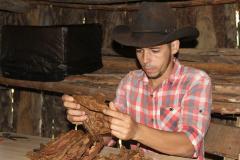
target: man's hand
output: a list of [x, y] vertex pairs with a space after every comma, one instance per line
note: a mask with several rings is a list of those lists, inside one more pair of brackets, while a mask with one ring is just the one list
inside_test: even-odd
[[73, 97], [68, 95], [63, 95], [62, 98], [64, 107], [67, 109], [67, 118], [71, 123], [76, 124], [82, 124], [83, 121], [87, 119], [87, 116], [84, 111], [81, 111], [81, 107], [80, 104], [75, 103], [75, 101]]
[[120, 139], [125, 140], [135, 139], [136, 134], [138, 129], [138, 123], [133, 120], [129, 115], [122, 113], [118, 111], [117, 110], [113, 103], [111, 101], [110, 105], [110, 109], [102, 111], [107, 115], [111, 117], [109, 118], [111, 133], [115, 136]]

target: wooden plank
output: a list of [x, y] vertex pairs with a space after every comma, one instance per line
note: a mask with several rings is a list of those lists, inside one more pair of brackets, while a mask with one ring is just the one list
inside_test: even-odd
[[[206, 49], [194, 48], [181, 48], [179, 51], [178, 57], [182, 63], [183, 61], [190, 62], [207, 62], [214, 63], [212, 62], [218, 63], [237, 64], [239, 64], [240, 60], [240, 49], [232, 48], [210, 48]], [[113, 55], [118, 55], [119, 57], [119, 54], [108, 48], [102, 48], [102, 54], [106, 56]], [[124, 50], [124, 52], [128, 52]], [[220, 62], [219, 60], [220, 58]]]
[[[221, 156], [237, 159], [240, 152], [240, 128], [221, 124], [211, 123], [208, 131], [205, 138], [205, 152]], [[27, 152], [33, 150], [31, 149], [39, 148], [40, 143], [47, 143], [49, 139], [35, 136], [31, 136], [24, 134], [18, 134], [16, 135], [22, 136], [26, 136], [29, 138], [27, 139], [17, 139], [17, 141], [8, 140], [4, 139], [3, 141], [0, 141], [0, 152], [1, 158], [6, 159], [11, 159], [13, 160], [17, 158], [19, 160], [26, 159], [25, 155]], [[171, 156], [161, 155], [154, 153], [147, 153], [152, 157], [159, 156], [167, 160], [173, 159], [178, 157]], [[108, 153], [112, 152], [116, 152], [116, 150], [112, 151], [113, 150], [108, 148], [106, 149], [102, 152]]]
[[[96, 0], [50, 0], [38, 0], [40, 1], [32, 0], [28, 0], [31, 4], [35, 4], [36, 5], [40, 4], [45, 5], [51, 5], [56, 7], [71, 8], [85, 9], [102, 10], [112, 10], [117, 11], [115, 10], [130, 11], [135, 11], [139, 9], [139, 4], [133, 3], [131, 2], [138, 2], [142, 0], [127, 0], [129, 1], [117, 0], [113, 1], [109, 0], [104, 0], [100, 1]], [[184, 1], [176, 2], [178, 1], [173, 2], [169, 1], [168, 2], [164, 2], [169, 3], [171, 7], [176, 8], [190, 7], [195, 6], [211, 5], [228, 4], [235, 3], [238, 1], [234, 0], [207, 0], [209, 1], [201, 0], [194, 0], [190, 1]], [[130, 2], [132, 3], [127, 3]], [[120, 4], [122, 3], [123, 5]]]
[[240, 66], [237, 64], [233, 64], [217, 63], [194, 63], [186, 62], [182, 62], [182, 64], [203, 70], [207, 72], [207, 73], [211, 73], [226, 74], [236, 74], [240, 73]]
[[212, 48], [216, 48], [217, 46], [217, 41], [215, 27], [213, 21], [214, 21], [213, 17], [213, 13], [212, 10], [213, 10], [212, 6], [202, 6], [204, 7], [199, 7], [198, 12], [196, 19], [196, 28], [200, 28], [201, 30], [199, 35], [197, 39], [198, 40], [198, 44], [195, 46], [198, 48], [208, 48], [206, 49]]
[[16, 124], [16, 132], [19, 133], [33, 135], [40, 135], [41, 132], [40, 127], [41, 124], [40, 124], [42, 105], [42, 97], [41, 93], [35, 92], [24, 91], [20, 91], [19, 103], [17, 105], [19, 106], [15, 106], [16, 111], [17, 109], [16, 115], [17, 119]]
[[123, 3], [125, 4], [131, 2], [139, 2], [142, 0], [48, 0], [51, 2], [69, 3], [73, 3], [77, 4], [75, 3], [84, 4], [99, 4], [97, 5], [102, 4], [118, 4]]
[[13, 106], [10, 105], [12, 105], [11, 98], [10, 90], [6, 88], [7, 89], [2, 88], [0, 91], [0, 114], [1, 112], [0, 121], [0, 130], [3, 131], [8, 131], [13, 129], [13, 114], [12, 110], [11, 110]]
[[[97, 92], [102, 93], [106, 95], [107, 99], [112, 99], [116, 89], [118, 82], [120, 82], [120, 78], [116, 79], [113, 75], [106, 76], [105, 74], [105, 77], [100, 74], [97, 77], [90, 76], [87, 79], [85, 75], [83, 79], [80, 78], [73, 81], [67, 80], [56, 82], [44, 82], [34, 81], [20, 80], [7, 78], [0, 76], [0, 84], [7, 86], [13, 86], [26, 88], [30, 88], [39, 90], [43, 90], [56, 92], [60, 93], [77, 94], [88, 94], [93, 95], [97, 93]], [[240, 87], [233, 84], [229, 84], [225, 83], [223, 84], [213, 84], [213, 89], [214, 93], [219, 94], [230, 94], [239, 95], [240, 93]], [[104, 81], [105, 78], [110, 79], [108, 83], [108, 81]]]
[[187, 55], [192, 55], [209, 56], [240, 56], [240, 49], [234, 48], [220, 48], [204, 49], [187, 48], [181, 48], [180, 51], [181, 54], [180, 55], [182, 54]]
[[[1, 159], [8, 160], [30, 160], [25, 156], [27, 152], [31, 151], [40, 147], [40, 143], [46, 143], [50, 140], [47, 138], [40, 137], [34, 136], [32, 136], [24, 134], [18, 134], [10, 133], [14, 135], [27, 137], [27, 139], [18, 139], [14, 141], [15, 140], [4, 139], [1, 141], [0, 142], [0, 151]], [[1, 136], [3, 134], [1, 133], [0, 133]]]
[[0, 10], [8, 11], [13, 12], [22, 13], [28, 11], [30, 7], [29, 3], [26, 2], [22, 0], [0, 0]]
[[[152, 158], [154, 160], [195, 160], [191, 158], [186, 158], [174, 156], [159, 154], [154, 152], [148, 151], [150, 152], [146, 152], [145, 155], [146, 158]], [[119, 149], [117, 148], [108, 147], [104, 147], [102, 151], [101, 150], [101, 155], [104, 155], [109, 156], [111, 154], [117, 154], [119, 153]]]
[[[170, 3], [172, 7], [185, 7], [194, 6], [205, 5], [209, 5], [224, 4], [235, 3], [238, 1], [234, 0], [207, 0], [209, 1], [201, 0], [187, 0], [189, 1], [172, 2], [167, 2]], [[90, 4], [116, 4], [121, 3], [136, 2], [140, 2], [143, 0], [48, 0], [52, 2], [70, 3]]]
[[216, 93], [225, 94], [230, 94], [239, 95], [240, 93], [240, 87], [238, 83], [234, 84], [235, 83], [219, 83], [215, 82], [214, 84], [214, 81], [212, 87], [214, 92]]
[[[99, 72], [106, 73], [126, 73], [130, 71], [130, 70], [134, 70], [139, 68], [138, 64], [135, 59], [131, 58], [118, 57], [108, 56], [104, 56], [103, 58], [103, 62], [104, 66], [103, 69], [99, 70]], [[214, 73], [219, 74], [239, 74], [240, 72], [240, 66], [237, 64], [230, 64], [222, 63], [214, 62], [216, 63], [197, 62], [193, 62], [181, 61], [181, 64], [192, 67], [200, 69], [212, 74]]]
[[8, 86], [12, 86], [26, 88], [30, 88], [38, 90], [43, 90], [61, 93], [71, 94], [75, 94], [94, 95], [97, 93], [101, 93], [105, 94], [108, 99], [112, 99], [114, 98], [114, 94], [112, 93], [115, 93], [116, 86], [107, 85], [103, 84], [95, 84], [91, 82], [81, 81], [70, 82], [70, 81], [50, 82], [29, 81], [23, 80], [10, 79], [8, 78], [0, 77], [0, 84]]
[[212, 108], [212, 112], [216, 113], [225, 114], [240, 114], [240, 103], [233, 103], [219, 102], [213, 101]]
[[49, 92], [51, 93], [49, 93], [43, 92], [42, 115], [41, 118], [42, 123], [41, 128], [41, 135], [44, 137], [55, 137], [61, 133], [63, 132], [67, 132], [71, 127], [69, 127], [73, 125], [66, 119], [66, 111], [64, 107], [63, 108], [63, 103], [61, 97], [58, 93]]
[[[27, 160], [29, 159], [25, 156], [27, 152], [31, 151], [34, 149], [40, 148], [39, 147], [41, 142], [42, 143], [46, 143], [51, 139], [34, 136], [31, 136], [23, 134], [18, 134], [10, 133], [12, 134], [20, 136], [24, 136], [28, 138], [29, 139], [18, 139], [15, 141], [7, 139], [4, 139], [4, 140], [0, 142], [0, 151], [1, 159], [8, 160]], [[157, 159], [166, 160], [193, 160], [190, 158], [185, 158], [173, 156], [164, 155], [151, 152], [147, 153], [146, 152], [146, 157]], [[108, 155], [111, 153], [116, 154], [120, 151], [119, 150], [118, 148], [104, 147], [100, 154], [103, 155]], [[1, 132], [0, 135], [2, 134]]]
[[120, 4], [96, 4], [98, 5], [94, 4], [74, 3], [66, 3], [60, 2], [62, 3], [57, 2], [53, 2], [41, 0], [38, 1], [34, 0], [29, 0], [29, 2], [28, 3], [33, 6], [37, 6], [39, 5], [55, 7], [60, 8], [80, 9], [93, 10], [110, 11], [123, 11], [134, 12], [138, 10], [139, 9], [139, 5], [138, 3]]
[[213, 95], [213, 101], [220, 102], [225, 102], [236, 103], [240, 103], [240, 95], [228, 94], [224, 94], [214, 93], [214, 91], [212, 97]]
[[190, 0], [188, 1], [172, 2], [168, 2], [170, 3], [172, 7], [180, 8], [185, 7], [199, 6], [206, 5], [213, 5], [226, 4], [235, 3], [238, 1], [236, 0], [207, 0], [209, 1], [203, 0]]
[[[142, 0], [130, 0], [126, 1], [122, 0], [101, 0], [103, 1], [97, 0], [45, 0], [30, 0], [26, 1], [18, 0], [17, 2], [13, 0], [9, 0], [10, 2], [11, 3], [6, 3], [0, 7], [3, 10], [20, 13], [25, 12], [30, 8], [33, 8], [39, 5], [43, 5], [48, 6], [62, 8], [80, 9], [95, 10], [116, 11], [137, 11], [139, 8], [139, 3], [132, 3], [135, 2], [139, 2]], [[235, 3], [238, 1], [234, 0], [210, 0], [206, 1], [202, 0], [191, 0], [193, 1], [189, 1], [171, 2], [172, 1], [165, 2], [170, 4], [171, 7], [176, 8], [190, 7], [195, 6], [209, 5], [228, 4]], [[8, 2], [8, 0], [2, 0], [0, 1]]]
[[[99, 93], [103, 93], [106, 97], [107, 100], [113, 100], [115, 96], [116, 87], [120, 80], [123, 75], [121, 74], [120, 73], [120, 77], [116, 79], [116, 75], [112, 75], [106, 76], [108, 75], [95, 74], [95, 76], [78, 76], [74, 78], [73, 79], [74, 75], [71, 78], [64, 81], [56, 82], [44, 82], [32, 81], [18, 80], [1, 77], [0, 78], [0, 84], [28, 88], [57, 92], [59, 93], [74, 94], [95, 95]], [[230, 114], [239, 113], [240, 106], [238, 101], [235, 103], [233, 99], [232, 103], [214, 101], [212, 111], [213, 112], [224, 114]], [[235, 88], [240, 90], [240, 87], [235, 87]], [[229, 92], [233, 90], [234, 90], [234, 88], [233, 89], [229, 89]], [[227, 92], [222, 92], [225, 90], [221, 90], [221, 92], [225, 93]], [[235, 93], [240, 93], [240, 91], [238, 92]], [[90, 75], [92, 74], [87, 74]]]
[[210, 123], [210, 127], [205, 138], [205, 150], [208, 154], [209, 153], [225, 157], [236, 159], [238, 159], [238, 158], [240, 151], [240, 129], [239, 127], [229, 126], [221, 124]]

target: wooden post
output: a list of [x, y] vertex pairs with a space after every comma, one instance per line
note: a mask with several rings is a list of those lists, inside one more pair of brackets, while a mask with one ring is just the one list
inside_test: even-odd
[[24, 91], [20, 91], [20, 96], [19, 101], [20, 99], [18, 106], [16, 107], [17, 111], [17, 117], [16, 128], [16, 132], [19, 133], [34, 135], [39, 135], [41, 134], [41, 130], [39, 126], [40, 125], [41, 117], [42, 95], [36, 92]]
[[200, 32], [201, 33], [198, 39], [198, 42], [202, 42], [197, 45], [197, 48], [216, 48], [217, 44], [217, 38], [216, 40], [215, 30], [213, 24], [212, 10], [212, 6], [201, 6], [203, 7], [199, 7], [198, 11], [199, 11], [197, 18], [197, 23], [196, 25], [198, 29], [201, 29]]

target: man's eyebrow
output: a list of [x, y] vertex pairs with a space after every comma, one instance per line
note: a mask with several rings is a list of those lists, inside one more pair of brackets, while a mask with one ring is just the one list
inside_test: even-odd
[[159, 46], [155, 46], [157, 47], [148, 47], [151, 49], [160, 49], [162, 47]]

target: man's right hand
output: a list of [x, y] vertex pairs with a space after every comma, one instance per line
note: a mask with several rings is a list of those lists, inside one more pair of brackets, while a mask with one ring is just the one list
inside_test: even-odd
[[62, 98], [64, 107], [67, 109], [67, 118], [71, 123], [76, 124], [83, 124], [81, 123], [87, 119], [87, 116], [84, 111], [81, 111], [81, 107], [80, 104], [77, 104], [72, 96], [67, 95], [63, 95]]

